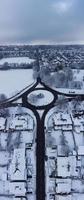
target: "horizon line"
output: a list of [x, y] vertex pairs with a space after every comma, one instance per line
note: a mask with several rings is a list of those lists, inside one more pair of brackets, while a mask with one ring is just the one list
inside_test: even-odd
[[4, 46], [2, 47], [7, 46], [81, 46], [79, 45], [84, 46], [84, 43], [58, 43], [54, 44], [56, 43], [52, 44], [54, 43], [47, 43], [49, 44], [45, 43], [41, 44], [43, 43], [2, 43], [4, 44], [0, 44], [0, 46]]

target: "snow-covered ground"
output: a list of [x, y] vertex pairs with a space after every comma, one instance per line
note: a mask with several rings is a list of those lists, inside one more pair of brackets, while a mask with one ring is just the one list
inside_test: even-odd
[[84, 70], [80, 69], [82, 70], [77, 69], [79, 70], [76, 69], [73, 69], [74, 80], [79, 81], [83, 81], [84, 74]]
[[9, 58], [4, 58], [0, 60], [0, 65], [2, 65], [7, 62], [7, 63], [11, 64], [14, 63], [12, 64], [16, 63], [19, 64], [24, 63], [28, 64], [27, 63], [29, 64], [35, 61], [33, 60], [35, 59], [31, 59], [27, 57], [11, 57]]
[[[75, 89], [73, 86], [72, 89], [70, 85], [69, 87], [71, 88], [64, 88], [61, 86], [62, 87], [57, 87], [57, 88], [53, 86], [53, 89], [57, 91], [58, 92], [66, 94], [73, 95], [78, 94], [79, 95], [84, 94], [84, 70], [79, 69], [81, 70], [77, 69], [72, 69], [73, 73], [73, 78], [72, 82], [75, 83], [73, 82], [78, 82], [78, 86], [80, 85], [80, 87], [77, 87], [76, 85]], [[51, 75], [54, 75], [54, 72], [52, 72]], [[80, 88], [81, 86], [81, 90]]]
[[82, 89], [84, 89], [84, 70], [80, 69], [82, 70], [77, 69], [73, 69], [73, 73], [74, 81], [78, 81], [82, 82], [83, 86], [82, 85]]
[[28, 99], [31, 104], [37, 106], [42, 106], [47, 105], [53, 101], [53, 97], [54, 98], [52, 93], [48, 91], [44, 90], [40, 90], [42, 89], [38, 90], [37, 90], [30, 93]]
[[76, 95], [80, 95], [84, 94], [84, 87], [81, 89], [75, 89], [61, 88], [54, 88], [56, 87], [52, 88], [58, 92], [62, 93], [63, 94]]
[[[36, 198], [36, 147], [36, 142], [35, 144], [36, 138], [36, 119], [32, 111], [23, 107], [10, 107], [12, 108], [8, 108], [10, 116], [6, 118], [3, 118], [6, 120], [5, 127], [2, 132], [1, 130], [0, 133], [0, 158], [1, 156], [0, 165], [0, 200], [16, 200], [15, 196], [19, 195], [18, 200], [24, 199], [28, 199], [35, 200]], [[10, 134], [10, 127], [11, 123], [13, 124], [14, 119], [18, 125], [19, 125], [20, 120], [22, 125], [22, 130], [20, 130], [20, 125], [18, 130], [16, 130], [16, 127], [12, 127], [13, 129]], [[24, 132], [23, 127], [24, 121], [27, 121], [26, 127], [24, 127], [28, 129]], [[2, 119], [0, 116], [1, 122], [0, 122], [3, 126]], [[24, 195], [24, 198], [19, 197]], [[27, 127], [27, 124], [29, 124], [29, 127]], [[26, 183], [24, 185], [24, 183], [26, 179]], [[6, 129], [8, 130], [6, 133]], [[17, 147], [17, 143], [18, 141], [18, 145]], [[33, 129], [32, 127], [33, 124]]]
[[[18, 70], [19, 69], [15, 70], [10, 70], [4, 71], [0, 71], [0, 91], [1, 95], [3, 93], [7, 95], [7, 97], [10, 97], [27, 86], [33, 83], [34, 82], [33, 75], [33, 70], [31, 69], [26, 69], [22, 70], [24, 69]], [[82, 81], [83, 83], [83, 86], [81, 90], [61, 88], [52, 88], [59, 92], [70, 94], [80, 94], [78, 95], [84, 94], [84, 82], [83, 82], [84, 70], [80, 70], [80, 71], [75, 70], [73, 71], [74, 73], [74, 80], [78, 81]], [[42, 97], [41, 102], [38, 98], [37, 104], [43, 102], [43, 104], [48, 104], [50, 100], [51, 102], [53, 97], [52, 95], [51, 97], [51, 95], [47, 93], [47, 97], [46, 99], [46, 94], [44, 94], [45, 96], [44, 101]], [[45, 102], [45, 98], [46, 100], [48, 102]], [[50, 99], [49, 97], [50, 95]]]
[[[83, 200], [84, 198], [84, 184], [83, 180], [84, 172], [83, 167], [84, 169], [84, 115], [79, 113], [83, 113], [83, 106], [84, 100], [83, 102], [79, 101], [78, 103], [74, 99], [74, 101], [67, 103], [66, 101], [66, 108], [62, 106], [59, 110], [59, 112], [57, 106], [51, 109], [46, 116], [45, 121], [45, 126], [46, 128], [45, 133], [46, 151], [45, 149], [46, 157], [45, 165], [46, 177], [46, 200], [54, 199], [59, 200]], [[79, 107], [79, 112], [78, 113], [78, 109]], [[60, 120], [59, 118], [58, 116], [60, 116]]]
[[14, 70], [0, 71], [0, 94], [4, 94], [3, 93], [7, 96], [7, 98], [12, 96], [13, 95], [27, 86], [33, 83], [34, 82], [33, 75], [33, 70], [31, 69], [27, 69], [29, 70]]
[[[69, 85], [70, 83], [69, 88], [64, 87], [66, 88], [61, 87], [63, 86], [59, 87], [59, 85], [56, 89], [56, 86], [53, 85], [53, 89], [58, 91], [61, 92], [69, 94], [79, 94], [80, 95], [84, 93], [84, 70], [82, 69], [72, 69], [73, 75], [73, 80], [69, 83]], [[51, 74], [53, 77], [54, 73], [54, 72], [52, 72]], [[76, 84], [75, 86], [74, 88], [74, 84]]]

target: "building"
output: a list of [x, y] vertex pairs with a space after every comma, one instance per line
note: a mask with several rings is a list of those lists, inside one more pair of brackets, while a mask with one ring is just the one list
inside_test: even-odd
[[56, 193], [59, 194], [67, 194], [71, 193], [71, 179], [56, 179]]

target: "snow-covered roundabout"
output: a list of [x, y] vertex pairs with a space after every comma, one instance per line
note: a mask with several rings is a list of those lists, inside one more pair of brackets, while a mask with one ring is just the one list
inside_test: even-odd
[[46, 106], [51, 103], [52, 103], [53, 99], [54, 101], [54, 96], [51, 92], [44, 89], [37, 89], [33, 91], [28, 95], [28, 102], [32, 105], [38, 107]]

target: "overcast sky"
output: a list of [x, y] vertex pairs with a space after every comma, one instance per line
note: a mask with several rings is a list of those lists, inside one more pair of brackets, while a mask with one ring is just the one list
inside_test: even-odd
[[37, 44], [48, 44], [69, 43], [84, 43], [84, 0], [0, 0], [0, 44], [11, 43], [18, 43]]

